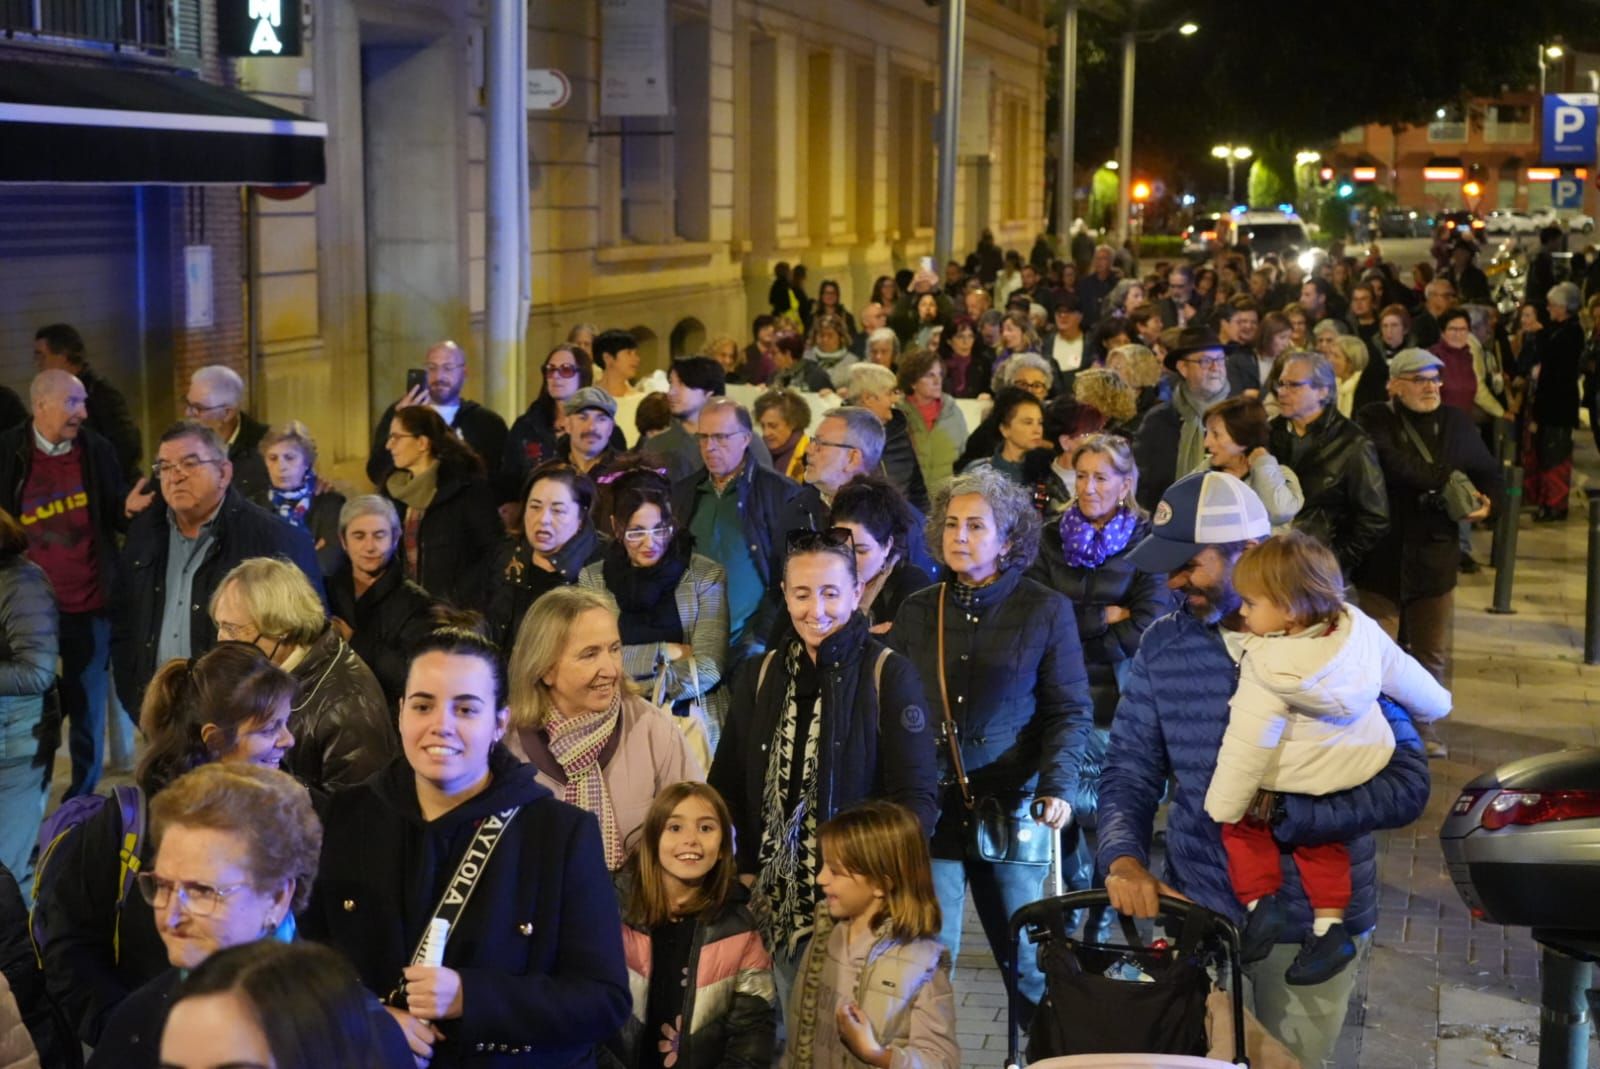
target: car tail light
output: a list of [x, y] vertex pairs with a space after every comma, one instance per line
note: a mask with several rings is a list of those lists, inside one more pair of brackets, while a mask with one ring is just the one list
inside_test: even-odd
[[1481, 826], [1488, 830], [1495, 830], [1514, 825], [1524, 826], [1600, 816], [1600, 791], [1563, 790], [1538, 792], [1503, 791], [1496, 795], [1482, 813]]

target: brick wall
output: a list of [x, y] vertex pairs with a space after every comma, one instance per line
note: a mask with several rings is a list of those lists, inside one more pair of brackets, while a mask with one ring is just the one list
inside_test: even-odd
[[[174, 306], [174, 327], [171, 339], [174, 396], [180, 404], [192, 370], [210, 364], [224, 364], [236, 370], [248, 384], [251, 380], [245, 322], [244, 277], [244, 230], [240, 193], [237, 187], [205, 187], [175, 188], [171, 240], [172, 254], [169, 270]], [[208, 245], [212, 246], [214, 325], [209, 328], [189, 329], [183, 326], [185, 285], [183, 248], [187, 245]]]

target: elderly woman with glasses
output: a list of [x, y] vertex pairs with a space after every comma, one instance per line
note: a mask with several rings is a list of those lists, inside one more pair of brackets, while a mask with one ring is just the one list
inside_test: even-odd
[[996, 403], [967, 439], [964, 447], [954, 466], [954, 471], [961, 472], [976, 462], [989, 460], [1003, 444], [1004, 438], [1001, 426], [1002, 411], [998, 403], [1000, 396], [1011, 391], [1020, 391], [1036, 399], [1042, 409], [1054, 384], [1054, 370], [1047, 360], [1036, 353], [1028, 352], [1013, 357], [995, 372], [991, 383]]
[[119, 788], [108, 802], [62, 837], [39, 872], [34, 924], [41, 930], [40, 949], [47, 986], [74, 1032], [86, 1045], [97, 1046], [112, 1011], [135, 989], [158, 976], [169, 965], [149, 904], [131, 888], [133, 873], [152, 870], [156, 852], [143, 828], [145, 808], [186, 773], [212, 763], [278, 769], [295, 742], [288, 725], [297, 688], [293, 677], [272, 664], [259, 648], [226, 640], [198, 659], [170, 661], [157, 673], [146, 690], [139, 723], [149, 742], [130, 788]]
[[[888, 643], [911, 659], [923, 683], [932, 720], [947, 726], [939, 753], [946, 765], [940, 817], [932, 842], [934, 881], [944, 919], [941, 941], [958, 956], [967, 884], [971, 884], [978, 913], [996, 960], [1005, 964], [1011, 957], [1010, 917], [1019, 907], [1040, 898], [1052, 835], [1069, 821], [1091, 722], [1091, 702], [1082, 649], [1071, 603], [1059, 593], [1025, 576], [1039, 548], [1040, 520], [1028, 491], [990, 468], [980, 467], [955, 477], [936, 494], [927, 525], [928, 540], [945, 569], [945, 581], [911, 595], [899, 609]], [[1032, 1007], [1043, 994], [1044, 981], [1031, 950], [1025, 950], [1018, 965], [1020, 994]], [[988, 815], [975, 827], [974, 811]], [[979, 836], [978, 826], [998, 833]]]
[[262, 438], [259, 449], [266, 466], [270, 483], [266, 505], [285, 521], [307, 532], [311, 537], [324, 578], [331, 576], [345, 561], [338, 533], [338, 518], [346, 497], [318, 478], [315, 470], [318, 457], [317, 446], [308, 428], [298, 420], [271, 428]]
[[1389, 508], [1383, 472], [1373, 443], [1364, 430], [1337, 410], [1337, 379], [1331, 363], [1319, 353], [1297, 352], [1286, 355], [1276, 385], [1281, 414], [1271, 421], [1268, 449], [1278, 463], [1292, 470], [1298, 477], [1304, 501], [1292, 524], [1295, 529], [1313, 535], [1337, 555], [1347, 583], [1389, 527]]
[[[248, 764], [209, 764], [182, 775], [150, 802], [150, 823], [155, 852], [151, 867], [136, 877], [137, 893], [151, 907], [170, 968], [129, 995], [112, 1014], [88, 1064], [119, 1069], [157, 1069], [159, 1040], [173, 996], [183, 977], [221, 950], [262, 939], [292, 941], [296, 932], [294, 910], [303, 910], [309, 900], [322, 842], [322, 828], [305, 788], [284, 772]], [[386, 1028], [400, 1044], [398, 1031], [391, 1022]]]
[[726, 599], [726, 572], [720, 564], [693, 551], [694, 536], [674, 519], [670, 481], [652, 468], [635, 468], [620, 475], [610, 486], [613, 538], [600, 561], [582, 568], [578, 582], [584, 588], [608, 591], [618, 604], [623, 671], [632, 682], [650, 687], [651, 694], [682, 717], [700, 708], [714, 749], [728, 708], [728, 688], [722, 685], [728, 653], [729, 615]]
[[931, 830], [936, 813], [937, 773], [933, 740], [938, 727], [913, 666], [872, 634], [860, 607], [863, 588], [851, 529], [837, 527], [824, 532], [790, 531], [782, 585], [790, 624], [764, 657], [747, 663], [739, 674], [733, 706], [742, 714], [730, 720], [709, 779], [727, 801], [735, 825], [739, 869], [771, 907], [764, 920], [782, 1000], [786, 1002], [822, 896], [816, 883], [822, 862], [815, 829], [839, 811], [867, 798], [884, 798], [907, 806]]

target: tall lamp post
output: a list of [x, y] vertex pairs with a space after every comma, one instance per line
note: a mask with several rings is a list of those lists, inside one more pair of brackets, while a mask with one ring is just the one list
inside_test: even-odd
[[1548, 45], [1540, 44], [1538, 51], [1538, 66], [1540, 82], [1540, 94], [1541, 98], [1546, 94], [1547, 65], [1546, 60], [1557, 61], [1563, 58], [1565, 49], [1558, 43]]
[[1220, 144], [1213, 147], [1211, 151], [1213, 157], [1226, 161], [1228, 178], [1228, 205], [1230, 209], [1235, 203], [1235, 171], [1236, 163], [1250, 159], [1254, 153], [1248, 146], [1239, 146], [1228, 144]]
[[1059, 153], [1057, 177], [1056, 216], [1056, 234], [1065, 243], [1074, 217], [1075, 123], [1075, 87], [1076, 77], [1079, 0], [1065, 0], [1063, 7], [1060, 44], [1061, 48], [1059, 127]]
[[1197, 23], [1187, 20], [1154, 30], [1140, 30], [1129, 28], [1123, 35], [1123, 77], [1121, 99], [1118, 162], [1119, 187], [1116, 238], [1119, 248], [1128, 240], [1131, 205], [1132, 156], [1132, 134], [1136, 54], [1136, 45], [1141, 42], [1150, 43], [1172, 32], [1188, 37], [1193, 35], [1200, 29]]

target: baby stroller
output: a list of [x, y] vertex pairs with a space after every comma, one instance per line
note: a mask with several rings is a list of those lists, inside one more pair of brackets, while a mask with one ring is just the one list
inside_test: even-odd
[[[1095, 907], [1109, 908], [1109, 896], [1097, 888], [1045, 899], [1020, 908], [1011, 919], [1012, 952], [1006, 966], [1009, 1033], [1007, 1069], [1021, 1066], [1016, 965], [1024, 936], [1037, 947], [1046, 988], [1031, 1028], [1026, 1052], [1030, 1069], [1226, 1069], [1249, 1066], [1241, 1044], [1245, 1031], [1239, 940], [1235, 927], [1225, 918], [1196, 904], [1164, 896], [1159, 900], [1166, 930], [1177, 936], [1146, 945], [1129, 918], [1120, 917], [1124, 944], [1098, 943], [1074, 937], [1070, 928], [1075, 912]], [[1208, 1056], [1207, 1003], [1213, 992], [1212, 967], [1220, 975], [1226, 963], [1235, 1060], [1227, 1061]]]

